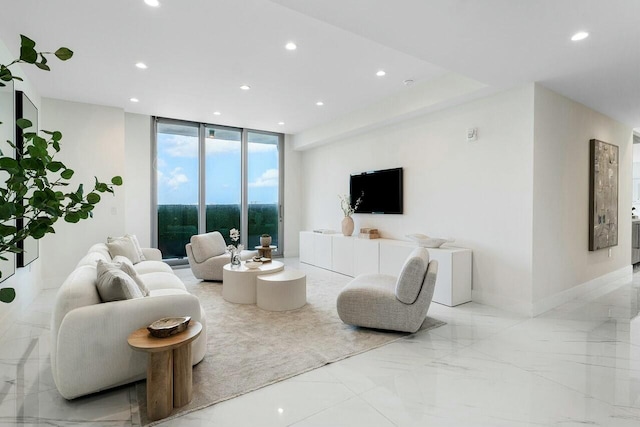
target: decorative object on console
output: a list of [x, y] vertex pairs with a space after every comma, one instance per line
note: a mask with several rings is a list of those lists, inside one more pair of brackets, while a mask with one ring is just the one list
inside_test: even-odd
[[166, 338], [186, 330], [191, 319], [190, 315], [181, 317], [170, 317], [159, 319], [148, 326], [147, 329], [152, 336], [158, 338]]
[[433, 248], [437, 248], [441, 247], [444, 243], [451, 243], [455, 241], [455, 239], [443, 238], [436, 238], [427, 236], [419, 233], [411, 234], [405, 236], [416, 242], [420, 247]]
[[262, 234], [260, 238], [260, 243], [262, 247], [268, 247], [271, 245], [272, 239], [270, 235], [268, 234]]
[[589, 252], [618, 245], [618, 197], [619, 163], [619, 150], [618, 146], [594, 139], [590, 143], [589, 214]]
[[351, 217], [357, 210], [362, 201], [364, 194], [362, 194], [356, 201], [352, 207], [350, 196], [346, 195], [339, 195], [340, 200], [341, 208], [344, 214], [344, 217], [341, 224], [342, 234], [345, 236], [352, 236], [354, 229], [354, 222]]
[[359, 237], [365, 239], [376, 239], [381, 238], [379, 234], [378, 229], [374, 228], [361, 228], [360, 230]]
[[240, 232], [234, 228], [230, 230], [230, 239], [236, 244], [230, 244], [227, 248], [231, 255], [231, 262], [230, 262], [233, 267], [238, 267], [241, 265], [240, 252], [244, 249], [243, 245], [237, 243], [240, 238]]

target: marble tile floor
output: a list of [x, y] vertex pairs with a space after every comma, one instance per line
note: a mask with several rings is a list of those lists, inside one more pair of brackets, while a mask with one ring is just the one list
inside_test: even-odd
[[[576, 300], [533, 319], [525, 318], [473, 302], [454, 308], [433, 304], [428, 315], [448, 322], [446, 326], [413, 335], [393, 343], [166, 422], [162, 426], [258, 426], [333, 427], [346, 426], [386, 427], [391, 426], [640, 426], [640, 273], [636, 273], [632, 282], [597, 298]], [[134, 386], [127, 386], [68, 402], [56, 392], [50, 369], [48, 335], [52, 301], [56, 291], [42, 291], [34, 303], [0, 338], [0, 426], [138, 426], [139, 419]], [[333, 273], [297, 263], [292, 258], [285, 263], [314, 275], [330, 277]]]

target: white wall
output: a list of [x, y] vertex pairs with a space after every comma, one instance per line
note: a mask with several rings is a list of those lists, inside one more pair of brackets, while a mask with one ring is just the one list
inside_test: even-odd
[[[112, 176], [121, 175], [126, 181], [125, 170], [125, 124], [123, 109], [43, 98], [41, 114], [42, 129], [62, 131], [61, 150], [57, 158], [75, 171], [70, 190], [74, 191], [80, 183], [84, 183], [86, 193], [94, 186], [94, 176], [105, 182], [109, 182]], [[43, 261], [43, 287], [48, 288], [58, 287], [91, 245], [98, 242], [104, 242], [108, 236], [121, 235], [125, 232], [125, 204], [126, 182], [124, 187], [116, 187], [115, 195], [105, 193], [94, 211], [94, 218], [70, 224], [61, 220], [54, 226], [56, 233], [45, 236], [41, 241], [40, 256]]]
[[[578, 103], [536, 84], [535, 92], [534, 159], [533, 278], [533, 292], [534, 312], [539, 312], [553, 304], [550, 300], [557, 294], [605, 275], [630, 266], [631, 258], [631, 211], [633, 150], [632, 145], [632, 129]], [[619, 168], [619, 224], [618, 245], [611, 248], [611, 258], [607, 249], [592, 252], [588, 251], [589, 143], [590, 139], [597, 139], [619, 146], [620, 163]]]
[[289, 257], [296, 257], [299, 253], [299, 232], [303, 229], [301, 228], [302, 214], [302, 185], [301, 180], [303, 176], [301, 169], [301, 165], [302, 153], [294, 150], [291, 135], [285, 135], [284, 186], [284, 256]]
[[[303, 186], [302, 196], [304, 229], [325, 228], [339, 230], [342, 216], [337, 195], [349, 192], [349, 174], [368, 170], [404, 167], [404, 215], [379, 215], [357, 214], [353, 217], [357, 227], [378, 227], [383, 237], [403, 239], [406, 234], [419, 232], [432, 236], [448, 236], [456, 239], [456, 245], [473, 249], [473, 277], [474, 299], [525, 312], [529, 308], [531, 297], [533, 154], [533, 84], [443, 110], [305, 151], [302, 156]], [[466, 143], [466, 130], [477, 126], [479, 134], [478, 142]]]
[[125, 182], [125, 228], [126, 232], [137, 236], [141, 246], [146, 247], [151, 246], [151, 148], [151, 116], [129, 113], [125, 113], [125, 170], [124, 174]]

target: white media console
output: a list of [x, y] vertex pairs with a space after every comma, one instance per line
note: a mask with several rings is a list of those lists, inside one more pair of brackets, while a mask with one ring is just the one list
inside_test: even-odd
[[[309, 264], [354, 277], [360, 274], [379, 273], [397, 276], [410, 252], [417, 246], [414, 242], [386, 239], [363, 239], [352, 236], [348, 237], [341, 234], [322, 234], [304, 230], [300, 235], [300, 261]], [[453, 306], [471, 301], [472, 275], [472, 253], [470, 249], [451, 247], [427, 248], [431, 259], [438, 260], [438, 272], [433, 301], [448, 306]]]

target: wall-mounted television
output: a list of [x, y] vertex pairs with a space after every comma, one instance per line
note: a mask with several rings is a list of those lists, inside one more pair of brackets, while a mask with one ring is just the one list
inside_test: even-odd
[[354, 174], [350, 176], [350, 196], [352, 206], [355, 206], [356, 201], [362, 194], [362, 200], [355, 213], [364, 213], [403, 214], [403, 168], [392, 169], [369, 171], [358, 174]]

